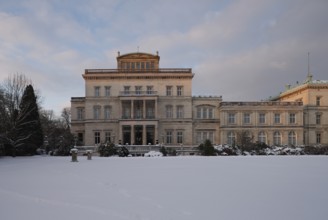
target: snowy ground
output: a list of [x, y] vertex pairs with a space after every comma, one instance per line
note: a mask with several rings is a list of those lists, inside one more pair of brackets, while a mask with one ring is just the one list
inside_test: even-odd
[[37, 156], [33, 157], [0, 158], [0, 220], [26, 220], [45, 219], [64, 220], [68, 219], [83, 220], [121, 219], [176, 220], [238, 220], [242, 219], [251, 220], [296, 220], [309, 219], [324, 220], [328, 219], [328, 156], [296, 156], [226, 157], [173, 157], [151, 158], [105, 158], [95, 157], [90, 162], [84, 157], [79, 157], [79, 163], [70, 162], [70, 157], [47, 157]]

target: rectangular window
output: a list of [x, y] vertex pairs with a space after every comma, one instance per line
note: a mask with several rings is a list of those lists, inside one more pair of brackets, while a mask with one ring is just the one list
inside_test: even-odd
[[291, 124], [295, 124], [296, 122], [296, 114], [294, 113], [290, 113], [289, 116], [289, 123]]
[[202, 118], [202, 109], [203, 108], [199, 107], [197, 109], [197, 118], [200, 119]]
[[78, 142], [82, 144], [83, 144], [84, 140], [84, 136], [83, 133], [78, 133]]
[[100, 117], [100, 107], [99, 106], [95, 106], [94, 109], [94, 119], [99, 119]]
[[172, 144], [172, 139], [173, 139], [172, 135], [172, 131], [166, 131], [166, 144]]
[[145, 69], [145, 63], [143, 62], [141, 62], [141, 69]]
[[207, 118], [207, 108], [204, 107], [202, 110], [203, 114], [202, 113], [202, 118], [205, 119]]
[[235, 114], [233, 113], [229, 113], [228, 116], [228, 124], [235, 124]]
[[321, 102], [320, 104], [321, 98], [322, 97], [316, 97], [316, 105], [319, 106], [320, 106]]
[[147, 70], [150, 69], [150, 62], [146, 62], [146, 68]]
[[316, 133], [316, 142], [317, 144], [321, 144], [321, 133]]
[[147, 93], [148, 95], [152, 95], [153, 93], [153, 86], [147, 86]]
[[104, 115], [105, 119], [110, 119], [111, 117], [111, 107], [110, 106], [106, 106], [104, 110]]
[[105, 96], [108, 97], [110, 96], [110, 92], [111, 88], [110, 86], [105, 86]]
[[140, 69], [140, 62], [136, 62], [136, 69]]
[[183, 94], [183, 86], [177, 86], [177, 96], [182, 96]]
[[196, 143], [199, 144], [203, 143], [206, 140], [210, 140], [212, 144], [213, 142], [214, 144], [214, 132], [212, 131], [200, 131], [196, 133]]
[[274, 122], [275, 124], [279, 124], [280, 122], [280, 114], [279, 113], [275, 113], [274, 116]]
[[100, 132], [96, 131], [98, 132], [94, 132], [94, 136], [95, 144], [99, 144], [100, 142]]
[[172, 86], [166, 86], [166, 96], [172, 96]]
[[213, 119], [214, 118], [213, 109], [214, 108], [209, 108], [208, 111], [208, 117], [209, 119]]
[[244, 113], [244, 124], [250, 124], [250, 113]]
[[259, 116], [259, 122], [260, 124], [264, 124], [266, 122], [265, 117], [265, 113], [260, 113]]
[[212, 132], [208, 132], [208, 137], [206, 138], [212, 142], [210, 143], [214, 143], [214, 133]]
[[178, 131], [177, 134], [177, 142], [178, 144], [182, 144], [183, 142], [183, 132], [182, 131]]
[[202, 132], [197, 132], [196, 135], [196, 142], [197, 144], [201, 144], [202, 142]]
[[316, 114], [316, 124], [319, 125], [321, 124], [321, 114]]
[[124, 86], [124, 94], [126, 95], [130, 94], [130, 86]]
[[95, 97], [99, 97], [100, 95], [100, 88], [101, 87], [98, 86], [94, 87], [94, 95]]
[[106, 133], [105, 131], [105, 143], [111, 143], [111, 132], [107, 131]]
[[142, 86], [135, 86], [135, 89], [136, 95], [141, 95], [142, 93]]
[[176, 117], [179, 118], [183, 118], [184, 116], [183, 112], [184, 114], [184, 107], [182, 106], [177, 106], [177, 113]]
[[166, 118], [173, 118], [173, 107], [171, 105], [167, 105], [169, 106], [166, 106]]
[[83, 120], [84, 118], [84, 109], [82, 108], [77, 108], [77, 119], [79, 120]]

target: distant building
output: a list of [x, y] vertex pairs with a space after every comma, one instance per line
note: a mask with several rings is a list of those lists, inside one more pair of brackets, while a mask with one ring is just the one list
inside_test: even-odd
[[80, 143], [87, 146], [108, 142], [127, 145], [148, 145], [165, 144], [165, 146], [178, 146], [191, 147], [196, 146], [208, 139], [215, 144], [236, 144], [238, 137], [241, 132], [252, 137], [254, 141], [263, 142], [270, 145], [305, 145], [328, 144], [328, 83], [323, 81], [314, 81], [309, 77], [305, 83], [291, 88], [269, 101], [249, 102], [223, 102], [221, 97], [192, 97], [192, 81], [194, 74], [190, 68], [159, 68], [160, 55], [136, 52], [117, 56], [117, 69], [86, 69], [83, 75], [85, 82], [85, 97], [71, 97], [71, 108], [72, 116], [71, 127], [72, 133], [76, 135]]
[[303, 143], [306, 145], [328, 145], [328, 80], [313, 80], [310, 72], [305, 82], [297, 85], [293, 87], [289, 85], [286, 86], [286, 91], [282, 92], [279, 96], [271, 99], [274, 101], [278, 101], [282, 102], [295, 101], [303, 103], [303, 138], [304, 136]]

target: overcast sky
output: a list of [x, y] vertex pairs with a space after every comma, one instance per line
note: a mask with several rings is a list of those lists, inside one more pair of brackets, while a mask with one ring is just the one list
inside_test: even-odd
[[63, 107], [70, 106], [70, 98], [84, 96], [84, 82], [82, 76], [84, 69], [95, 68], [116, 68], [117, 50], [122, 54], [139, 51], [155, 54], [159, 50], [161, 68], [192, 68], [195, 75], [193, 82], [193, 95], [222, 95], [224, 101], [258, 101], [273, 96], [284, 90], [285, 84], [294, 84], [305, 80], [308, 68], [307, 55], [310, 51], [310, 67], [315, 79], [328, 80], [328, 0], [185, 0], [127, 0], [123, 1], [107, 0], [67, 0], [0, 0], [0, 78], [1, 82], [11, 74], [22, 73], [31, 79], [44, 98], [43, 107], [48, 110], [53, 109], [58, 116]]

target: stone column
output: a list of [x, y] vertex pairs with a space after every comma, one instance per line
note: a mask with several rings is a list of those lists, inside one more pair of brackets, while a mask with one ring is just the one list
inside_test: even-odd
[[146, 130], [146, 125], [143, 125], [143, 145], [148, 145], [147, 141]]
[[158, 116], [157, 108], [158, 110], [158, 104], [156, 99], [154, 100], [155, 104], [155, 105], [154, 109], [155, 107], [154, 112], [154, 116], [156, 120]]
[[134, 100], [131, 100], [131, 104], [130, 108], [131, 106], [130, 111], [131, 111], [130, 114], [131, 118], [134, 119]]
[[158, 126], [156, 123], [154, 130], [154, 144], [156, 144], [156, 140], [157, 140], [159, 144], [160, 142], [158, 134]]
[[133, 145], [135, 144], [135, 129], [134, 125], [131, 125], [131, 137], [130, 135], [131, 139], [131, 143], [128, 144]]
[[143, 119], [147, 118], [146, 117], [146, 102], [147, 101], [143, 100]]

